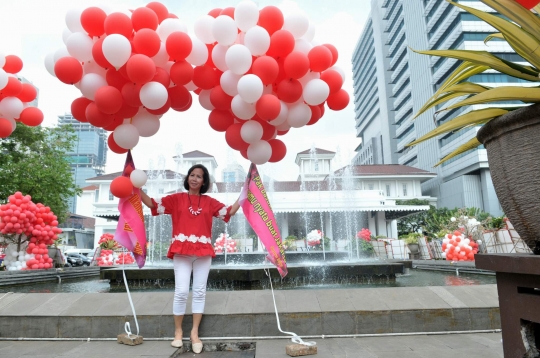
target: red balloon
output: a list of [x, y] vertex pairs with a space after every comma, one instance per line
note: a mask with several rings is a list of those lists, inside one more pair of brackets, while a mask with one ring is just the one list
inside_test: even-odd
[[113, 114], [117, 112], [122, 106], [123, 100], [121, 92], [116, 88], [112, 86], [103, 86], [96, 91], [95, 96], [95, 103], [98, 109], [102, 112], [106, 114]]
[[23, 87], [21, 81], [17, 80], [19, 79], [15, 77], [8, 77], [8, 82], [7, 84], [0, 92], [4, 98], [6, 97], [19, 95], [22, 91]]
[[171, 107], [171, 101], [169, 97], [167, 97], [166, 103], [161, 108], [154, 110], [147, 108], [146, 108], [149, 113], [156, 115], [161, 115], [167, 112]]
[[137, 107], [142, 106], [142, 102], [140, 100], [139, 95], [142, 84], [140, 84], [126, 83], [122, 88], [121, 92], [123, 97], [127, 104], [133, 107]]
[[178, 31], [170, 34], [166, 40], [166, 49], [168, 53], [172, 60], [177, 61], [183, 61], [191, 53], [192, 49], [192, 43], [191, 39], [187, 34], [183, 32]]
[[231, 125], [227, 129], [225, 133], [225, 138], [228, 145], [232, 148], [236, 150], [240, 150], [245, 149], [250, 145], [244, 141], [241, 137], [240, 133], [242, 125], [242, 123], [236, 123]]
[[127, 74], [130, 80], [135, 83], [140, 84], [144, 84], [152, 80], [156, 73], [156, 67], [154, 62], [147, 56], [140, 54], [135, 54], [127, 61], [126, 68]]
[[227, 110], [221, 110], [215, 109], [210, 112], [208, 119], [210, 127], [215, 130], [219, 132], [225, 132], [230, 126], [234, 124], [234, 116]]
[[271, 35], [270, 46], [266, 54], [275, 58], [285, 57], [293, 51], [295, 44], [295, 40], [293, 35], [289, 31], [285, 30], [279, 30]]
[[178, 16], [174, 15], [176, 14], [169, 13], [168, 16], [168, 18], [178, 19]]
[[193, 83], [198, 87], [202, 89], [208, 90], [212, 88], [219, 83], [219, 78], [218, 78], [216, 70], [209, 66], [205, 65], [203, 66], [197, 66], [194, 68], [193, 79]]
[[174, 86], [167, 89], [169, 97], [171, 101], [171, 108], [175, 109], [179, 109], [184, 107], [188, 105], [191, 99], [191, 95], [187, 89], [181, 85], [179, 86]]
[[156, 12], [147, 7], [141, 7], [134, 10], [132, 14], [131, 19], [133, 25], [133, 29], [137, 32], [144, 28], [150, 29], [155, 31], [157, 29], [159, 22], [157, 17]]
[[247, 155], [247, 148], [245, 149], [240, 150], [240, 154], [247, 160], [249, 160], [248, 156]]
[[223, 9], [220, 8], [216, 8], [212, 10], [207, 14], [215, 18], [220, 15], [220, 14]]
[[131, 19], [126, 15], [122, 13], [118, 12], [114, 12], [109, 15], [105, 18], [104, 25], [104, 30], [107, 35], [114, 34], [118, 34], [122, 35], [128, 39], [132, 37], [133, 31], [133, 27]]
[[185, 85], [192, 81], [194, 71], [192, 66], [186, 61], [178, 61], [173, 64], [170, 69], [170, 80], [177, 85]]
[[315, 72], [320, 72], [324, 71], [330, 67], [332, 62], [332, 53], [327, 47], [320, 45], [322, 46], [315, 46], [309, 51], [308, 56], [310, 63], [310, 69]]
[[276, 79], [279, 73], [279, 66], [277, 61], [273, 58], [269, 56], [261, 56], [254, 61], [252, 67], [252, 73], [256, 75], [260, 78], [264, 85], [268, 85], [273, 83]]
[[43, 122], [44, 116], [42, 112], [39, 108], [33, 107], [26, 107], [21, 113], [19, 119], [21, 122], [28, 126], [34, 127], [39, 125]]
[[13, 128], [11, 122], [8, 120], [4, 118], [0, 118], [0, 138], [7, 138], [13, 132]]
[[289, 129], [282, 131], [278, 130], [277, 133], [277, 135], [282, 136], [288, 133], [290, 129]]
[[335, 93], [340, 90], [343, 84], [343, 79], [339, 73], [337, 71], [333, 70], [327, 70], [320, 74], [321, 75], [320, 79], [327, 83], [329, 87], [330, 91], [330, 94]]
[[514, 0], [518, 3], [529, 10], [540, 3], [540, 0]]
[[86, 108], [85, 114], [87, 119], [89, 123], [96, 127], [104, 128], [108, 126], [112, 123], [114, 119], [114, 115], [104, 113], [100, 111], [96, 103], [92, 102]]
[[122, 97], [122, 107], [116, 112], [115, 116], [121, 117], [122, 119], [127, 118], [132, 118], [139, 111], [139, 107], [133, 107], [128, 105]]
[[103, 35], [105, 31], [104, 27], [104, 23], [107, 16], [105, 12], [101, 8], [95, 7], [89, 7], [81, 13], [80, 21], [82, 26], [87, 33], [91, 36], [99, 36]]
[[[115, 114], [111, 123], [104, 127], [103, 128], [108, 131], [114, 131], [119, 125], [123, 124], [124, 120], [124, 118], [122, 118], [117, 114]], [[122, 153], [128, 152], [127, 151], [127, 150], [123, 152]]]
[[6, 56], [5, 57], [5, 63], [3, 67], [4, 71], [7, 73], [15, 74], [21, 71], [23, 67], [23, 63], [21, 59], [17, 56], [13, 55], [8, 55]]
[[272, 149], [272, 154], [269, 160], [269, 162], [275, 163], [280, 161], [285, 157], [287, 150], [285, 145], [281, 140], [277, 139], [271, 139], [267, 141], [270, 145]]
[[266, 29], [270, 35], [274, 34], [277, 31], [281, 29], [284, 23], [284, 17], [280, 9], [274, 6], [267, 6], [259, 11], [258, 25]]
[[158, 20], [159, 24], [160, 23], [167, 18], [169, 13], [168, 10], [165, 5], [162, 4], [158, 2], [151, 2], [145, 6], [149, 8], [154, 11], [157, 16]]
[[173, 108], [173, 110], [181, 112], [186, 111], [191, 107], [193, 101], [191, 93], [188, 92], [189, 97], [188, 98], [188, 102], [185, 106], [181, 107], [177, 107]]
[[310, 120], [306, 125], [312, 125], [318, 122], [318, 120], [322, 117], [320, 108], [317, 104], [317, 106], [309, 106], [312, 114]]
[[111, 67], [107, 70], [105, 78], [108, 85], [116, 88], [120, 90], [121, 90], [124, 85], [128, 82], [121, 74], [120, 72], [115, 69]]
[[220, 13], [220, 15], [223, 15], [231, 17], [233, 20], [234, 18], [234, 14], [235, 8], [233, 7], [226, 7], [228, 8], [224, 8]]
[[159, 52], [161, 41], [158, 34], [153, 30], [147, 28], [143, 28], [135, 33], [133, 40], [133, 45], [135, 52], [151, 57], [155, 56]]
[[76, 59], [72, 57], [62, 57], [55, 63], [54, 68], [54, 72], [58, 79], [64, 83], [69, 84], [74, 84], [80, 81], [83, 75], [83, 69], [81, 63]]
[[86, 122], [88, 121], [86, 117], [86, 109], [89, 104], [93, 102], [85, 97], [79, 97], [72, 102], [71, 107], [71, 112], [74, 118], [81, 122]]
[[210, 96], [210, 101], [211, 103], [216, 109], [221, 110], [228, 110], [231, 108], [231, 104], [233, 97], [224, 92], [221, 86], [219, 85], [218, 85], [211, 89]]
[[279, 99], [275, 95], [271, 94], [264, 94], [256, 103], [256, 112], [259, 117], [264, 120], [268, 121], [277, 118], [281, 110], [281, 103]]
[[97, 64], [105, 69], [114, 68], [108, 61], [105, 57], [102, 50], [102, 44], [106, 36], [104, 36], [100, 38], [93, 44], [92, 51], [92, 56]]
[[349, 95], [345, 90], [341, 89], [339, 91], [333, 94], [330, 94], [327, 100], [327, 104], [330, 109], [336, 111], [342, 110], [342, 109], [346, 108], [349, 102]]
[[260, 123], [263, 129], [263, 134], [261, 139], [267, 141], [273, 138], [276, 133], [276, 127], [275, 127], [267, 122], [267, 121], [262, 119], [255, 116], [256, 117], [252, 120], [255, 120]]
[[287, 77], [291, 78], [298, 79], [302, 77], [308, 73], [310, 65], [310, 62], [308, 58], [304, 53], [297, 51], [292, 51], [285, 59], [283, 65], [284, 72]]
[[279, 98], [285, 102], [289, 103], [293, 103], [297, 101], [301, 98], [303, 91], [301, 83], [297, 80], [293, 79], [287, 79], [282, 81], [278, 84], [277, 93]]
[[337, 62], [338, 58], [338, 51], [336, 47], [334, 45], [330, 44], [324, 44], [321, 46], [324, 46], [330, 50], [332, 55], [332, 61], [330, 66], [332, 66]]
[[132, 195], [133, 190], [133, 186], [130, 179], [126, 177], [122, 176], [120, 176], [112, 180], [110, 187], [110, 192], [115, 196], [119, 198], [126, 198]]
[[23, 102], [31, 102], [36, 99], [37, 95], [37, 91], [35, 87], [32, 84], [28, 83], [22, 83], [22, 89], [20, 93], [16, 96]]
[[170, 84], [171, 80], [169, 75], [166, 70], [160, 67], [156, 67], [156, 73], [152, 80], [152, 82], [156, 82], [160, 83], [166, 88], [168, 88]]

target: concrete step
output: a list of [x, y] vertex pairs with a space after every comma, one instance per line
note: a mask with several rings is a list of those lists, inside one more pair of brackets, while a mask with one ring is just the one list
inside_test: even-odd
[[67, 268], [40, 270], [16, 271], [0, 271], [0, 287], [5, 286], [10, 286], [14, 285], [35, 283], [68, 279], [87, 277], [99, 276], [100, 272], [100, 267], [65, 267]]

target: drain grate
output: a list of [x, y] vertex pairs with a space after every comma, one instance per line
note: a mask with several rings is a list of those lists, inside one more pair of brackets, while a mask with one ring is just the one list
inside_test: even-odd
[[[255, 358], [256, 350], [256, 342], [213, 342], [211, 343], [204, 343], [202, 353], [195, 355], [199, 358], [203, 358], [205, 357], [212, 358]], [[185, 357], [195, 354], [192, 351], [190, 342], [184, 342], [183, 347], [178, 349], [175, 353], [172, 354], [170, 358]]]

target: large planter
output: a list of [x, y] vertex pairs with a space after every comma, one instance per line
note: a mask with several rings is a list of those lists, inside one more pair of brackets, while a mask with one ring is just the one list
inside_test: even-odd
[[536, 104], [513, 111], [490, 121], [478, 131], [477, 137], [487, 150], [492, 180], [500, 203], [505, 214], [521, 237], [533, 251], [536, 254], [540, 254], [540, 135], [540, 105]]

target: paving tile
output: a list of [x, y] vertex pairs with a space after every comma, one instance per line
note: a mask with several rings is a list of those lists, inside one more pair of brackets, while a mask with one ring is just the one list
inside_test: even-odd
[[252, 313], [253, 309], [254, 300], [254, 296], [250, 294], [243, 291], [233, 291], [229, 293], [225, 308], [223, 314], [247, 314]]
[[33, 310], [29, 312], [29, 315], [36, 316], [57, 316], [61, 314], [67, 307], [75, 302], [81, 298], [85, 293], [56, 293], [49, 297], [49, 299], [41, 305], [37, 307]]
[[320, 312], [321, 310], [319, 302], [316, 296], [312, 290], [288, 290], [284, 292], [285, 300], [287, 305], [286, 312], [292, 313], [293, 312]]
[[347, 311], [353, 311], [355, 308], [352, 298], [347, 295], [343, 295], [340, 290], [316, 290], [315, 294], [319, 303], [320, 308], [322, 312]]
[[[252, 302], [253, 306], [251, 310], [252, 313], [275, 313], [274, 301], [270, 290], [263, 290], [261, 291], [257, 291], [251, 292], [254, 298]], [[286, 312], [287, 306], [286, 295], [285, 297], [284, 291], [274, 291], [275, 300], [278, 313]]]
[[160, 315], [163, 311], [171, 296], [171, 292], [163, 293], [154, 293], [150, 294], [144, 293], [132, 293], [132, 297], [134, 300], [134, 304], [135, 310], [137, 315]]
[[37, 308], [44, 304], [47, 300], [57, 295], [53, 293], [45, 293], [41, 294], [28, 294], [18, 295], [14, 298], [15, 294], [7, 296], [4, 298], [13, 300], [8, 304], [0, 309], [0, 316], [24, 316], [29, 314]]
[[225, 309], [230, 292], [231, 291], [222, 291], [218, 292], [207, 292], [205, 303], [205, 314], [225, 314]]
[[350, 298], [356, 311], [387, 311], [390, 307], [379, 299], [383, 291], [373, 288], [375, 289], [351, 289], [343, 290]]

